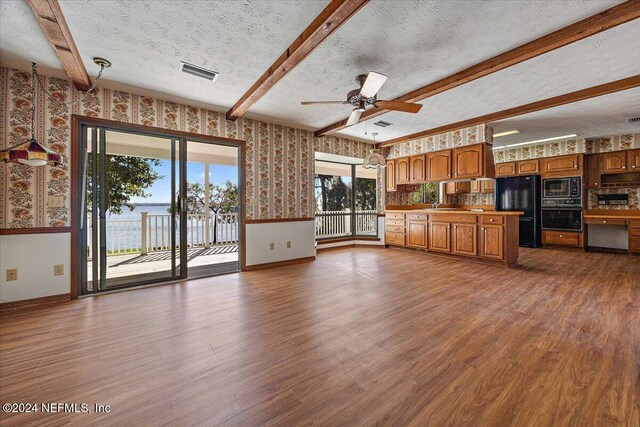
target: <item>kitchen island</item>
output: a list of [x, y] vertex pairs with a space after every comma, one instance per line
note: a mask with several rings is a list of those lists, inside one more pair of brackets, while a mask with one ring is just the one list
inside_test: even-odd
[[390, 246], [411, 248], [436, 253], [458, 256], [499, 263], [510, 267], [517, 263], [519, 248], [519, 216], [525, 212], [515, 211], [484, 211], [450, 208], [430, 209], [386, 209], [385, 214], [385, 245]]

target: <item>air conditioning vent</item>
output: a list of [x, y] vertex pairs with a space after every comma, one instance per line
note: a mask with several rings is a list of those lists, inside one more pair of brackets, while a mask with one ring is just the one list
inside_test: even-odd
[[628, 119], [628, 122], [633, 123], [635, 123], [640, 122], [640, 117], [634, 117], [636, 118], [632, 118]]
[[180, 71], [199, 77], [212, 81], [216, 80], [219, 74], [220, 73], [200, 67], [180, 61]]
[[378, 126], [383, 127], [383, 128], [391, 125], [393, 123], [391, 123], [384, 121], [380, 120], [374, 123], [374, 125]]

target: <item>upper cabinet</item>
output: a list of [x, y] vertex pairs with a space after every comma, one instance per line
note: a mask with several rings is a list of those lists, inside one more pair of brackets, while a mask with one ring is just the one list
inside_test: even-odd
[[411, 182], [410, 177], [410, 158], [400, 158], [395, 160], [396, 176], [396, 185], [403, 184], [408, 184]]
[[571, 155], [559, 156], [555, 157], [543, 158], [541, 162], [541, 174], [545, 177], [551, 177], [574, 176], [582, 175], [583, 171], [583, 154], [573, 154]]
[[486, 177], [494, 178], [495, 172], [493, 162], [493, 156], [487, 144], [476, 144], [474, 145], [460, 147], [453, 149], [453, 179], [479, 178]]
[[504, 177], [515, 176], [517, 172], [516, 166], [517, 167], [515, 160], [514, 162], [497, 163], [496, 168], [496, 177]]
[[539, 159], [531, 159], [529, 160], [523, 160], [517, 162], [517, 171], [518, 175], [530, 175], [539, 173]]
[[396, 191], [396, 187], [395, 164], [395, 160], [387, 160], [385, 171], [386, 191]]
[[439, 181], [451, 179], [452, 175], [451, 170], [451, 162], [452, 150], [444, 150], [442, 151], [432, 152], [427, 154], [427, 175], [428, 181]]
[[614, 152], [604, 153], [600, 155], [601, 173], [605, 174], [612, 173], [623, 173], [627, 172], [627, 168], [626, 153], [623, 151]]
[[495, 189], [495, 180], [493, 179], [488, 179], [486, 180], [480, 180], [481, 186], [481, 192], [486, 193], [494, 193]]
[[585, 184], [588, 189], [601, 189], [600, 155], [589, 155], [585, 157], [585, 167], [586, 171], [585, 176]]
[[627, 171], [630, 172], [640, 172], [640, 149], [635, 149], [637, 150], [632, 150], [627, 153], [627, 165], [628, 163]]
[[420, 155], [410, 156], [410, 179], [411, 183], [422, 183], [426, 181], [426, 155], [421, 153]]

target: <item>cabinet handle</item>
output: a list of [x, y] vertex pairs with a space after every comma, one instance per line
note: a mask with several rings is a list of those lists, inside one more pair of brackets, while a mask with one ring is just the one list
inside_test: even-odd
[[493, 222], [494, 222], [494, 219], [491, 219], [488, 221]]
[[561, 235], [560, 233], [559, 237], [563, 237], [562, 233]]
[[481, 230], [484, 231], [485, 229], [486, 228], [482, 227]]
[[626, 169], [626, 166], [622, 166], [622, 169]]
[[636, 165], [632, 165], [632, 168], [636, 168]]
[[604, 221], [602, 222], [606, 224], [608, 222], [606, 220], [602, 220]]

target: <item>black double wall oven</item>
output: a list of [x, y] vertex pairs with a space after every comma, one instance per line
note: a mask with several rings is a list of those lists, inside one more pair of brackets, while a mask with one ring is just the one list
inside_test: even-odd
[[582, 214], [582, 177], [568, 177], [566, 178], [553, 178], [543, 179], [542, 184], [543, 189], [542, 206], [542, 230], [573, 231], [577, 232], [582, 231], [583, 227]]

